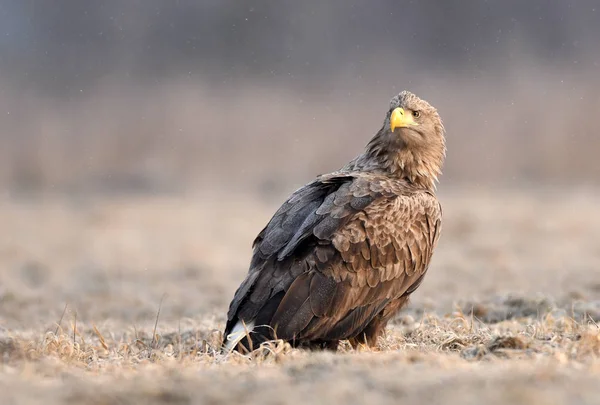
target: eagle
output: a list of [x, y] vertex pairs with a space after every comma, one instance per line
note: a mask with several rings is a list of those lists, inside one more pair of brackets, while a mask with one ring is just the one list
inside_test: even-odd
[[445, 130], [437, 109], [407, 90], [391, 99], [382, 127], [367, 144], [364, 152], [337, 171], [319, 176], [293, 193], [281, 206], [253, 242], [253, 253], [247, 275], [235, 293], [228, 310], [222, 350], [228, 353], [232, 351], [250, 352], [269, 340], [281, 339], [296, 347], [336, 350], [341, 340], [347, 340], [355, 347], [360, 344], [375, 347], [387, 324], [407, 302], [410, 296], [422, 283], [440, 235], [442, 216], [441, 206], [435, 195], [436, 186], [446, 154]]

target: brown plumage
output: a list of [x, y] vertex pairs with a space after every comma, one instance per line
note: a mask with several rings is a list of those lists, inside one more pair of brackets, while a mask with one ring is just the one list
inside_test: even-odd
[[254, 251], [248, 274], [236, 292], [229, 309], [224, 342], [226, 350], [255, 349], [264, 341], [276, 338], [287, 340], [296, 346], [336, 348], [339, 340], [348, 339], [354, 344], [361, 342], [374, 345], [390, 319], [399, 311], [423, 280], [440, 233], [442, 211], [434, 193], [445, 155], [444, 128], [436, 109], [410, 92], [404, 91], [392, 99], [382, 127], [368, 144], [364, 152], [338, 171], [320, 176], [291, 195], [256, 238], [253, 245]]

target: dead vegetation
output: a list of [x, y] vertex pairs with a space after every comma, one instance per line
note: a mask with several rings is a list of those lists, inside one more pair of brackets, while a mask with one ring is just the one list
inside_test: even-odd
[[[376, 398], [390, 404], [399, 396], [409, 398], [427, 397], [441, 398], [440, 391], [470, 398], [463, 390], [471, 389], [474, 380], [491, 386], [484, 394], [491, 401], [515, 397], [524, 404], [534, 386], [555, 389], [556, 383], [568, 393], [571, 388], [567, 384], [575, 375], [585, 377], [576, 384], [591, 390], [600, 377], [600, 330], [594, 322], [579, 322], [567, 317], [521, 318], [486, 324], [469, 315], [456, 313], [446, 316], [428, 314], [417, 320], [409, 316], [390, 328], [377, 347], [360, 347], [355, 351], [349, 344], [341, 343], [338, 353], [312, 352], [294, 349], [282, 341], [268, 342], [247, 356], [236, 353], [225, 355], [219, 352], [220, 331], [208, 322], [191, 329], [157, 335], [129, 329], [102, 331], [94, 325], [78, 325], [77, 331], [59, 328], [58, 334], [50, 331], [40, 336], [15, 332], [3, 333], [0, 342], [1, 375], [0, 386], [29, 384], [33, 390], [12, 391], [9, 397], [20, 401], [27, 397], [30, 403], [43, 403], [31, 392], [50, 392], [56, 395], [49, 403], [60, 403], [75, 400], [88, 403], [105, 403], [118, 400], [124, 403], [225, 403], [241, 396], [265, 399], [274, 403], [299, 403], [302, 399], [287, 396], [289, 392], [305, 395], [317, 402], [340, 401], [352, 395]], [[508, 393], [499, 390], [516, 376], [520, 378]], [[427, 387], [439, 391], [427, 393]]]
[[[395, 352], [457, 354], [467, 360], [480, 360], [485, 357], [548, 356], [559, 359], [585, 362], [600, 356], [600, 329], [593, 319], [583, 323], [567, 317], [557, 319], [549, 315], [541, 319], [525, 318], [507, 320], [493, 325], [484, 323], [471, 316], [457, 313], [443, 317], [427, 313], [418, 321], [410, 320], [394, 325], [376, 347], [361, 346], [355, 350], [346, 342], [341, 342], [338, 352], [347, 354], [359, 352]], [[269, 342], [247, 355], [235, 353], [227, 355], [220, 352], [221, 330], [211, 326], [207, 323], [195, 329], [167, 333], [163, 335], [134, 330], [112, 331], [106, 336], [94, 325], [79, 325], [77, 329], [67, 330], [59, 328], [57, 333], [49, 331], [40, 336], [4, 332], [0, 339], [0, 354], [4, 365], [17, 365], [23, 361], [39, 362], [49, 358], [90, 370], [99, 369], [108, 362], [131, 366], [146, 362], [176, 361], [181, 362], [197, 361], [206, 364], [218, 364], [234, 362], [258, 363], [278, 361], [281, 356], [309, 355], [307, 351], [292, 348], [282, 341]]]
[[[338, 353], [302, 351], [276, 340], [247, 355], [223, 355], [219, 350], [226, 306], [248, 262], [249, 242], [274, 208], [251, 198], [239, 204], [236, 199], [154, 197], [73, 202], [53, 198], [27, 203], [5, 200], [0, 203], [0, 219], [6, 230], [0, 237], [0, 367], [1, 403], [43, 404], [80, 403], [98, 404], [285, 403], [502, 403], [597, 404], [597, 387], [600, 382], [600, 306], [597, 269], [600, 257], [596, 242], [600, 232], [600, 219], [595, 213], [599, 198], [592, 194], [550, 199], [538, 206], [539, 196], [506, 191], [502, 199], [514, 202], [511, 206], [472, 191], [442, 195], [446, 218], [444, 233], [428, 277], [408, 309], [394, 321], [377, 346], [354, 349], [342, 341]], [[542, 222], [532, 220], [533, 207], [546, 219]], [[549, 245], [562, 247], [558, 253], [548, 250]], [[577, 219], [587, 215], [587, 223]]]

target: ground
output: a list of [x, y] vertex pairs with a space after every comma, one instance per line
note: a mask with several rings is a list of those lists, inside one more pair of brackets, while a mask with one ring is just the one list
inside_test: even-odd
[[593, 190], [491, 190], [476, 188], [440, 190], [445, 220], [441, 239], [428, 275], [407, 309], [394, 321], [377, 347], [353, 349], [343, 343], [338, 353], [300, 351], [276, 341], [249, 356], [218, 354], [217, 347], [230, 298], [244, 275], [251, 253], [250, 242], [286, 195], [258, 198], [253, 195], [212, 195], [79, 197], [5, 195], [0, 201], [0, 393], [3, 404], [120, 403], [166, 404], [255, 402], [269, 404], [292, 403], [434, 403], [591, 404], [600, 402], [600, 244], [600, 193]]

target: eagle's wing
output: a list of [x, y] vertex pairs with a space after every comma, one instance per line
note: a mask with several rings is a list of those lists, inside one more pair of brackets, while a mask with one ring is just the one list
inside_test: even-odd
[[440, 205], [431, 193], [413, 190], [405, 183], [364, 173], [328, 174], [296, 191], [280, 208], [255, 240], [253, 257], [248, 275], [237, 291], [229, 309], [226, 335], [240, 321], [254, 325], [270, 325], [277, 337], [285, 339], [334, 340], [352, 337], [361, 331], [391, 300], [414, 291], [425, 273], [440, 231], [441, 217]]

